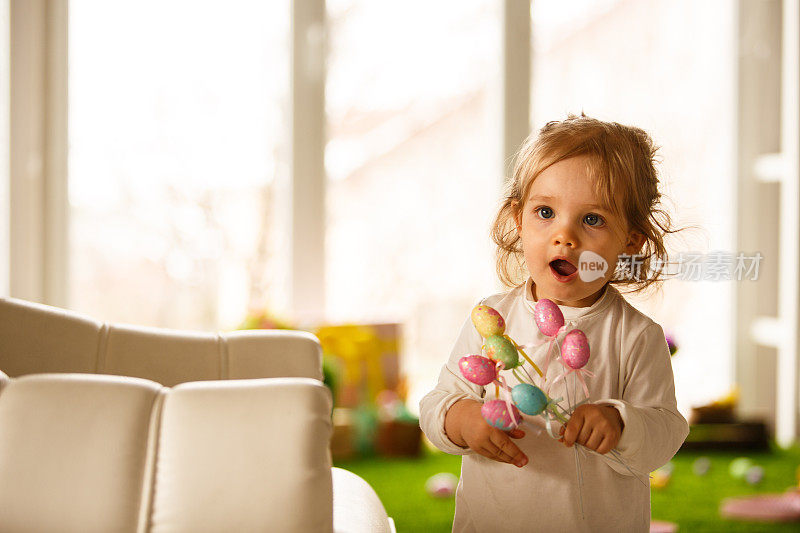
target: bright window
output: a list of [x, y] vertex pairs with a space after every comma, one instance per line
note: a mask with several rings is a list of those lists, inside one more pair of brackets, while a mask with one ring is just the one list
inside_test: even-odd
[[69, 164], [71, 307], [104, 319], [177, 328], [215, 329], [236, 326], [249, 307], [280, 299], [283, 284], [272, 264], [280, 259], [275, 243], [282, 228], [274, 217], [275, 179], [285, 176], [289, 152], [286, 115], [289, 81], [289, 1], [240, 0], [223, 3], [176, 1], [107, 2], [96, 0], [70, 1], [69, 26]]
[[477, 298], [497, 290], [489, 228], [502, 186], [502, 163], [500, 153], [501, 2], [495, 0], [382, 2], [363, 0], [332, 0], [328, 2], [330, 46], [327, 87], [328, 143], [326, 153], [327, 183], [327, 310], [330, 321], [397, 321], [404, 327], [404, 371], [411, 381], [410, 406], [433, 385], [459, 329]]

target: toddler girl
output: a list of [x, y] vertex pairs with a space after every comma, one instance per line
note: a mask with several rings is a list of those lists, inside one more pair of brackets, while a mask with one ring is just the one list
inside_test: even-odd
[[[579, 490], [573, 446], [577, 443], [603, 454], [615, 449], [633, 471], [649, 473], [671, 460], [688, 433], [688, 424], [677, 410], [669, 350], [661, 326], [629, 304], [614, 285], [626, 285], [637, 291], [659, 281], [659, 270], [650, 268], [651, 259], [665, 260], [664, 234], [671, 232], [668, 216], [659, 209], [658, 177], [654, 165], [656, 149], [646, 131], [582, 116], [548, 124], [520, 150], [508, 191], [491, 231], [498, 248], [498, 275], [513, 290], [487, 297], [480, 302], [497, 309], [506, 320], [506, 333], [519, 344], [540, 344], [529, 356], [543, 369], [547, 346], [534, 321], [533, 307], [540, 298], [548, 298], [561, 308], [567, 329], [580, 328], [589, 340], [592, 355], [586, 367], [594, 375], [586, 380], [591, 401], [576, 408], [557, 441], [544, 432], [542, 418], [525, 416], [527, 429], [504, 432], [485, 423], [480, 410], [483, 401], [495, 397], [495, 386], [481, 387], [464, 379], [457, 364], [462, 356], [481, 353], [482, 339], [468, 317], [435, 386], [420, 402], [420, 425], [433, 444], [443, 451], [463, 456], [452, 531], [580, 531], [647, 532], [650, 519], [649, 487], [610, 456], [580, 453], [583, 485]], [[563, 371], [561, 364], [550, 364], [546, 378], [552, 398], [566, 397], [565, 380], [554, 381]], [[519, 382], [509, 370], [502, 372], [510, 388]], [[517, 286], [518, 274], [524, 274], [525, 282]], [[527, 374], [536, 375], [527, 362]], [[595, 269], [580, 268], [591, 263]]]

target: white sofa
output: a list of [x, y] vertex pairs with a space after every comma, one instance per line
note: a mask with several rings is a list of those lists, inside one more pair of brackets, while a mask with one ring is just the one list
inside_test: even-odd
[[394, 526], [370, 485], [354, 474], [331, 466], [329, 449], [331, 400], [329, 391], [321, 382], [321, 354], [315, 338], [307, 333], [255, 331], [213, 335], [104, 324], [68, 311], [11, 299], [0, 299], [0, 369], [12, 377], [0, 376], [0, 526], [0, 531], [290, 531], [393, 532]]

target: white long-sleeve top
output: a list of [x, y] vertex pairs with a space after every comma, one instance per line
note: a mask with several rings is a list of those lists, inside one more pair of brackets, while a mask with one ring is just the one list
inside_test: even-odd
[[[464, 355], [481, 354], [482, 339], [468, 317], [446, 363], [442, 368], [437, 385], [420, 401], [420, 424], [425, 434], [438, 449], [462, 456], [461, 476], [457, 489], [453, 532], [494, 531], [537, 531], [648, 532], [650, 519], [650, 488], [608, 455], [578, 452], [584, 486], [578, 487], [575, 448], [568, 448], [547, 434], [543, 417], [523, 415], [525, 437], [513, 440], [530, 459], [524, 468], [491, 460], [449, 441], [444, 429], [445, 414], [454, 403], [464, 398], [482, 401], [496, 397], [494, 384], [483, 388], [464, 379], [457, 364]], [[566, 330], [581, 329], [589, 340], [591, 355], [585, 368], [595, 375], [585, 377], [591, 402], [617, 407], [625, 425], [616, 449], [630, 468], [647, 474], [669, 462], [688, 434], [688, 424], [677, 409], [669, 350], [661, 326], [629, 304], [615, 287], [608, 284], [600, 298], [590, 307], [578, 308], [559, 306], [565, 318]], [[506, 319], [506, 334], [521, 346], [546, 341], [534, 321], [531, 279], [509, 292], [491, 296], [480, 302], [496, 309]], [[551, 388], [550, 397], [566, 399], [568, 391], [572, 403], [585, 397], [581, 387], [571, 373], [566, 381], [562, 379]], [[554, 381], [564, 370], [554, 349], [545, 384]], [[544, 368], [547, 342], [526, 352], [540, 368]], [[511, 387], [519, 382], [510, 370], [501, 372]], [[540, 382], [532, 367], [520, 357], [528, 374]]]

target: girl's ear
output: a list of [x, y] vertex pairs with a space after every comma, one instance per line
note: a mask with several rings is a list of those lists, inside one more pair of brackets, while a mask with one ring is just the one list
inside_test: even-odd
[[641, 250], [644, 244], [646, 239], [644, 235], [640, 232], [636, 231], [629, 232], [625, 247], [625, 252], [630, 255], [638, 254]]

